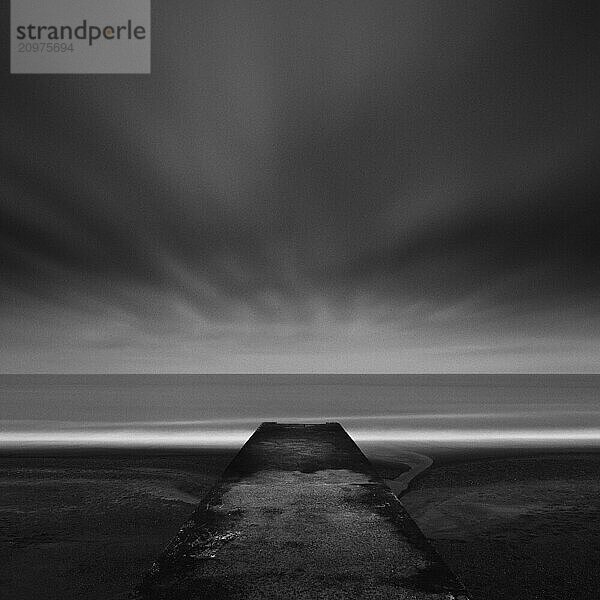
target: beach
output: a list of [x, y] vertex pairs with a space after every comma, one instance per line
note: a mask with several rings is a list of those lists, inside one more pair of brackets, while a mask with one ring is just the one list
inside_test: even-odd
[[[4, 454], [0, 459], [0, 558], [1, 562], [0, 595], [16, 600], [43, 597], [49, 600], [102, 599], [123, 597], [140, 579], [216, 481], [236, 451], [229, 450], [182, 453], [64, 453], [19, 457]], [[560, 600], [595, 600], [600, 583], [595, 566], [600, 559], [597, 540], [600, 536], [600, 453], [539, 453], [497, 457], [469, 453], [438, 456], [431, 467], [420, 471], [425, 459], [412, 456], [416, 476], [409, 483], [409, 491], [401, 495], [412, 469], [406, 462], [410, 454], [380, 448], [364, 450], [444, 560], [467, 587], [474, 600]]]
[[29, 600], [42, 597], [48, 600], [105, 599], [121, 596], [134, 586], [217, 479], [234, 451], [208, 452], [200, 454], [160, 454], [149, 452], [123, 455], [116, 453], [85, 454], [63, 453], [21, 457], [3, 455], [0, 461], [0, 596], [14, 600]]
[[401, 501], [447, 563], [468, 588], [474, 600], [596, 600], [600, 586], [600, 576], [597, 569], [600, 559], [600, 453], [571, 453], [555, 453], [521, 454], [510, 457], [454, 456], [448, 461], [443, 460], [412, 481], [408, 492], [401, 496]]
[[129, 592], [185, 522], [262, 419], [269, 421], [340, 421], [456, 575], [463, 580], [475, 600], [595, 600], [600, 532], [597, 527], [600, 471], [597, 448], [600, 425], [597, 403], [600, 378], [591, 376], [170, 376], [0, 376], [0, 557], [0, 596], [20, 600], [42, 597], [51, 600], [107, 599]]

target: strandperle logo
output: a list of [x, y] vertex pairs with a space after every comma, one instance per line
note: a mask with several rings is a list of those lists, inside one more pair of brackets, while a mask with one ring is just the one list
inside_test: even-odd
[[134, 26], [130, 18], [125, 25], [107, 25], [101, 26], [89, 25], [85, 18], [80, 26], [74, 27], [67, 25], [18, 25], [16, 28], [18, 40], [45, 41], [86, 40], [91, 47], [94, 42], [100, 39], [109, 40], [134, 39], [141, 40], [146, 39], [147, 32], [145, 27], [140, 25]]
[[150, 73], [150, 0], [11, 0], [11, 73]]

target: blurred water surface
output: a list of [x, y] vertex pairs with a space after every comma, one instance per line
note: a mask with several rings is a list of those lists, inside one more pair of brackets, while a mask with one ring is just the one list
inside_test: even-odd
[[115, 447], [130, 446], [153, 447], [232, 447], [241, 445], [261, 421], [340, 421], [357, 441], [368, 443], [399, 443], [412, 448], [491, 446], [547, 446], [592, 447], [600, 446], [600, 375], [102, 375], [24, 376], [0, 376], [0, 448], [65, 446]]

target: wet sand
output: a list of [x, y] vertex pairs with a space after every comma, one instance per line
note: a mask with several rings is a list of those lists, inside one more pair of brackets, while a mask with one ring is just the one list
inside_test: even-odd
[[[54, 455], [0, 456], [0, 597], [21, 600], [40, 598], [51, 600], [110, 599], [124, 596], [145, 572], [205, 494], [218, 479], [236, 450], [224, 452], [165, 453], [58, 453]], [[402, 502], [453, 571], [465, 582], [475, 600], [596, 600], [600, 582], [596, 567], [600, 562], [600, 459], [598, 453], [541, 454], [529, 449], [516, 456], [505, 450], [489, 455], [454, 451], [434, 454], [434, 466], [414, 478]], [[398, 495], [416, 472], [405, 465], [420, 470], [432, 460], [421, 453], [407, 453], [397, 445], [361, 448]]]
[[213, 485], [234, 454], [232, 451], [188, 454], [131, 453], [125, 456], [116, 452], [102, 454], [63, 452], [54, 455], [0, 456], [0, 597], [15, 600], [42, 598], [46, 600], [105, 600], [118, 597], [132, 588], [204, 495]]
[[597, 567], [600, 559], [600, 453], [547, 454], [486, 457], [461, 462], [458, 455], [441, 461], [412, 482], [409, 492], [402, 496], [401, 501], [442, 556], [467, 587], [475, 600], [597, 600], [600, 587], [600, 577]]

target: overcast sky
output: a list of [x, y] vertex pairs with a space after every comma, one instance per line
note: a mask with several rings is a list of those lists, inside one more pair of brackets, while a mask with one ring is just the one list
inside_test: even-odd
[[[597, 3], [500, 2], [350, 1], [218, 2], [153, 3], [152, 75], [84, 76], [8, 75], [8, 35], [4, 35], [0, 94], [0, 372], [599, 372], [600, 359], [600, 89]], [[6, 34], [9, 9], [3, 5], [1, 17]]]

